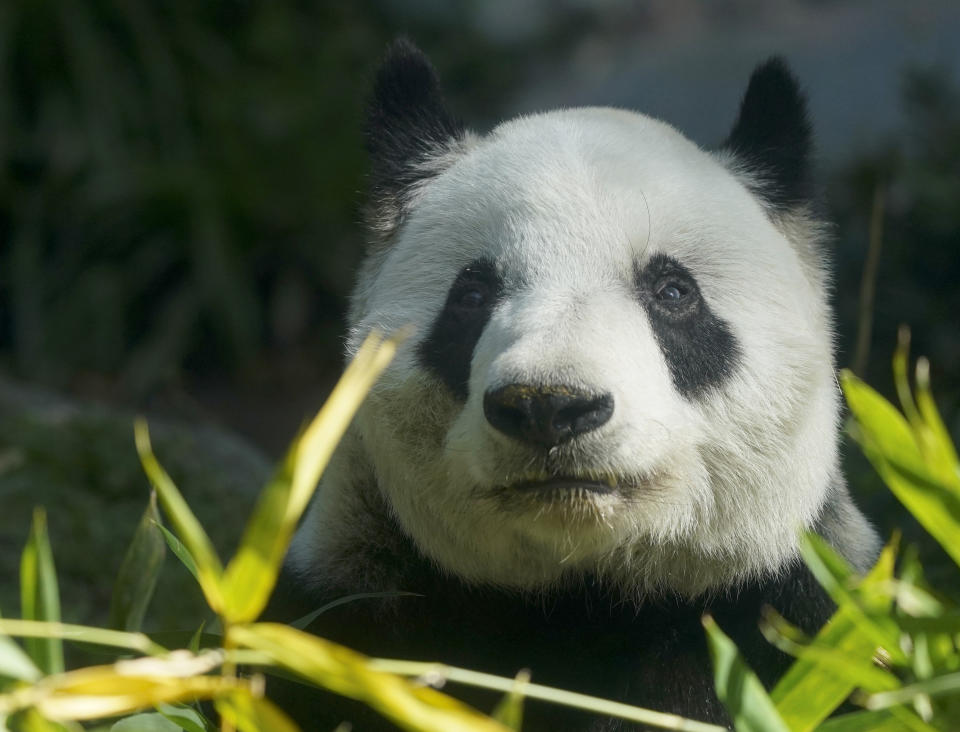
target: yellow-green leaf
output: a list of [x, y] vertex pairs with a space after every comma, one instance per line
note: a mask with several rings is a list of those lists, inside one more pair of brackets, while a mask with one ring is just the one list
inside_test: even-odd
[[253, 696], [249, 691], [242, 690], [216, 699], [216, 708], [221, 717], [228, 721], [240, 732], [300, 732], [299, 728], [281, 709], [265, 698]]
[[522, 730], [524, 689], [530, 682], [530, 671], [524, 670], [517, 674], [514, 688], [504, 696], [493, 711], [491, 717], [511, 730], [518, 732]]
[[120, 662], [107, 666], [95, 666], [46, 677], [32, 686], [19, 688], [0, 696], [0, 714], [34, 707], [44, 718], [56, 721], [79, 721], [124, 715], [164, 703], [174, 703], [214, 697], [248, 687], [249, 683], [244, 680], [220, 676], [204, 675], [222, 662], [222, 654], [208, 653], [197, 656], [180, 651], [163, 658], [143, 658]]
[[790, 732], [761, 683], [743, 659], [733, 641], [723, 633], [711, 617], [705, 616], [703, 620], [714, 669], [715, 688], [718, 696], [728, 712], [738, 732]]
[[223, 572], [221, 563], [208, 536], [171, 479], [158, 462], [152, 450], [146, 421], [138, 417], [134, 427], [136, 446], [145, 473], [158, 494], [163, 509], [196, 565], [197, 578], [208, 604], [216, 612], [221, 612], [223, 605], [220, 587], [220, 579]]
[[297, 525], [335, 448], [348, 426], [360, 404], [379, 375], [391, 360], [402, 337], [398, 336], [384, 340], [373, 332], [363, 344], [315, 418], [295, 443], [280, 469], [262, 494], [235, 557], [229, 563], [223, 578], [224, 615], [230, 622], [241, 623], [254, 621], [263, 610], [275, 585], [282, 561]]
[[505, 727], [463, 704], [431, 688], [415, 685], [397, 676], [372, 669], [365, 657], [341, 646], [284, 625], [269, 623], [258, 623], [250, 626], [235, 626], [230, 629], [228, 640], [233, 644], [263, 652], [281, 666], [318, 685], [345, 696], [362, 701], [403, 729], [424, 732], [506, 732]]
[[148, 505], [138, 525], [121, 565], [113, 587], [109, 619], [110, 627], [120, 630], [135, 631], [141, 628], [144, 616], [154, 591], [165, 556], [165, 541], [158, 527], [160, 519], [157, 507], [156, 491], [150, 493]]
[[[30, 534], [21, 558], [20, 578], [21, 584], [21, 614], [24, 619], [54, 622], [60, 621], [60, 605], [55, 566], [47, 532], [46, 515], [42, 508], [36, 508]], [[60, 638], [49, 637], [45, 638], [29, 638], [25, 645], [28, 654], [41, 670], [48, 674], [62, 672], [64, 668], [63, 648]]]
[[[876, 711], [859, 711], [835, 717], [826, 721], [817, 728], [817, 732], [903, 732], [913, 726], [888, 710], [878, 710]], [[931, 732], [936, 732], [936, 729], [925, 724], [920, 719], [915, 717], [916, 721], [922, 725], [921, 729], [925, 729]]]
[[0, 678], [5, 678], [23, 681], [35, 681], [43, 675], [41, 671], [19, 645], [6, 635], [0, 632]]
[[[823, 658], [812, 654], [802, 654], [772, 690], [771, 696], [784, 720], [794, 732], [805, 732], [813, 729], [833, 712], [852, 692], [855, 685], [848, 676], [838, 675], [827, 668]], [[839, 594], [840, 604], [836, 613], [819, 632], [814, 641], [817, 646], [833, 648], [853, 658], [858, 658], [870, 665], [878, 645], [876, 633], [866, 633], [861, 627], [863, 613], [854, 603], [849, 594]], [[890, 579], [893, 575], [897, 543], [891, 542], [885, 548], [863, 582], [879, 583]], [[811, 548], [808, 552], [815, 563], [820, 561], [820, 555]], [[836, 576], [828, 572], [823, 575], [830, 582], [837, 582]], [[843, 578], [849, 581], [849, 571], [842, 571]], [[872, 608], [880, 612], [885, 608], [879, 607]]]
[[928, 394], [924, 392], [922, 413], [915, 413], [912, 425], [885, 399], [846, 370], [841, 376], [845, 396], [857, 422], [857, 432], [853, 435], [860, 443], [866, 455], [889, 488], [953, 559], [960, 566], [960, 468], [955, 461], [955, 452], [946, 437], [938, 416], [931, 427], [935, 410]]

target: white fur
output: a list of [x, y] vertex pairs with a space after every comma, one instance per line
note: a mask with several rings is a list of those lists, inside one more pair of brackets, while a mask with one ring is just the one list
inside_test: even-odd
[[[372, 327], [388, 332], [411, 323], [417, 328], [361, 409], [348, 444], [337, 456], [294, 547], [294, 563], [323, 574], [355, 539], [349, 517], [358, 511], [346, 459], [363, 463], [405, 531], [436, 564], [471, 581], [536, 590], [594, 571], [614, 579], [630, 595], [667, 589], [694, 595], [782, 569], [796, 555], [797, 533], [815, 522], [837, 472], [837, 393], [833, 373], [830, 322], [817, 246], [820, 228], [801, 212], [778, 221], [766, 211], [729, 160], [702, 151], [665, 123], [622, 110], [590, 108], [554, 112], [513, 120], [471, 143], [413, 194], [409, 212], [390, 244], [364, 270], [354, 298], [348, 352], [352, 353]], [[550, 505], [496, 500], [489, 489], [542, 475], [542, 464], [528, 449], [496, 432], [483, 417], [482, 396], [491, 387], [535, 380], [613, 393], [615, 413], [605, 426], [552, 455], [566, 470], [639, 485], [631, 499], [588, 492]], [[644, 262], [655, 252], [665, 252], [688, 266], [713, 312], [730, 324], [742, 351], [741, 365], [722, 387], [690, 401], [678, 394], [633, 285], [634, 262]], [[458, 404], [418, 363], [415, 346], [427, 335], [459, 270], [482, 256], [501, 264], [508, 285], [523, 284], [495, 310], [475, 349], [466, 405]]]

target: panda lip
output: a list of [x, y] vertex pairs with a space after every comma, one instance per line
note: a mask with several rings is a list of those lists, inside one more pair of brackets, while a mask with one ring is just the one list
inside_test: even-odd
[[526, 480], [504, 487], [510, 491], [523, 492], [537, 492], [560, 493], [574, 491], [585, 491], [598, 494], [607, 494], [616, 490], [616, 483], [590, 478], [572, 475], [558, 475], [542, 479]]

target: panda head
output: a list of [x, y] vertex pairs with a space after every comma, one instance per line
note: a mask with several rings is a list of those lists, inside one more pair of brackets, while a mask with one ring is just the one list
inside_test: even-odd
[[421, 52], [404, 40], [392, 45], [376, 80], [367, 129], [373, 190], [367, 216], [372, 246], [352, 301], [348, 350], [353, 352], [372, 328], [387, 332], [413, 324], [414, 332], [370, 396], [354, 423], [360, 448], [395, 519], [422, 552], [444, 570], [471, 582], [535, 590], [599, 574], [638, 594], [666, 589], [691, 595], [780, 570], [795, 557], [798, 531], [814, 524], [836, 475], [837, 393], [833, 373], [830, 318], [818, 245], [821, 229], [808, 208], [809, 131], [802, 94], [783, 62], [774, 58], [754, 71], [730, 136], [718, 151], [703, 150], [667, 124], [633, 112], [608, 108], [570, 109], [519, 117], [481, 136], [467, 131], [445, 106], [434, 70]]

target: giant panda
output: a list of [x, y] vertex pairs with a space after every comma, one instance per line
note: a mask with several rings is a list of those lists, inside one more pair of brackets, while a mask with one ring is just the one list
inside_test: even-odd
[[[372, 168], [366, 218], [369, 248], [351, 300], [346, 351], [351, 355], [371, 330], [413, 332], [361, 408], [324, 476], [287, 559], [285, 592], [308, 610], [342, 597], [374, 593], [322, 613], [312, 630], [376, 656], [431, 660], [509, 676], [528, 668], [536, 682], [704, 720], [730, 724], [716, 695], [701, 617], [710, 612], [765, 682], [771, 685], [790, 662], [760, 636], [757, 620], [766, 604], [812, 633], [829, 617], [833, 606], [798, 558], [798, 537], [805, 528], [817, 531], [859, 570], [870, 566], [878, 550], [877, 536], [849, 495], [837, 461], [840, 399], [834, 373], [824, 225], [816, 216], [810, 181], [811, 134], [802, 93], [784, 62], [774, 57], [753, 72], [731, 133], [717, 149], [703, 150], [666, 123], [625, 109], [565, 109], [513, 118], [484, 135], [471, 132], [447, 109], [433, 65], [409, 40], [391, 44], [375, 80], [365, 136]], [[637, 726], [528, 700], [523, 730], [626, 730]], [[393, 729], [369, 711], [324, 697], [300, 715], [307, 729], [330, 729], [346, 718], [359, 730]], [[465, 696], [489, 712], [495, 697]]]

